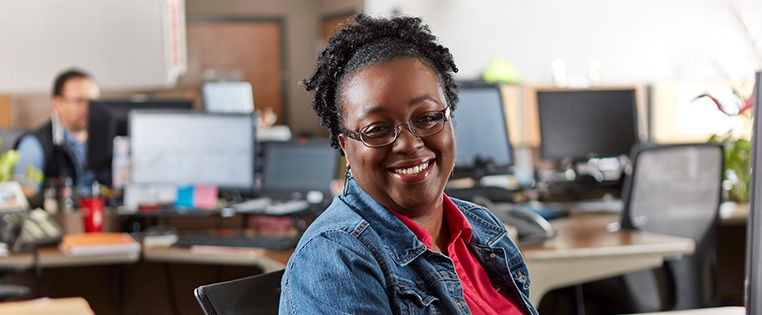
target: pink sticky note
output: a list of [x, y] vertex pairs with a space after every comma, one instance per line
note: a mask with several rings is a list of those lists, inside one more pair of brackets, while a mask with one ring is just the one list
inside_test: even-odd
[[195, 209], [214, 209], [217, 205], [218, 187], [214, 185], [197, 185], [194, 187], [193, 200], [193, 205]]

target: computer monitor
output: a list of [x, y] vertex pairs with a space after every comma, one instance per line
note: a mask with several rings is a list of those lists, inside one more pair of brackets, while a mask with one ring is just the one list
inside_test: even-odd
[[251, 84], [248, 82], [208, 82], [203, 84], [202, 89], [205, 110], [209, 112], [251, 113], [254, 112], [254, 102]]
[[762, 163], [762, 120], [759, 118], [762, 117], [762, 72], [756, 72], [756, 82], [754, 90], [754, 120], [752, 140], [752, 156], [750, 164], [752, 173], [751, 180], [751, 188], [747, 229], [746, 260], [746, 285], [745, 300], [746, 314], [762, 314], [762, 243], [762, 198]]
[[513, 150], [510, 142], [500, 85], [481, 82], [459, 82], [458, 104], [452, 118], [456, 139], [456, 159], [453, 178], [470, 177], [478, 178], [485, 175], [510, 173], [514, 162]]
[[568, 90], [538, 90], [537, 95], [541, 142], [541, 154], [543, 159], [555, 160], [570, 159], [574, 161], [586, 160], [596, 157], [602, 158], [629, 155], [631, 147], [638, 142], [636, 98], [636, 90], [632, 89], [590, 89]]
[[336, 179], [339, 157], [338, 152], [329, 145], [327, 140], [319, 138], [302, 138], [285, 142], [268, 142], [263, 144], [264, 156], [264, 162], [262, 174], [262, 188], [260, 194], [267, 197], [273, 197], [281, 199], [296, 198], [304, 198], [310, 191], [320, 191], [327, 200], [331, 195], [331, 182]]
[[111, 170], [112, 162], [113, 141], [116, 136], [126, 136], [128, 131], [128, 116], [131, 111], [137, 109], [159, 109], [190, 110], [192, 107], [192, 100], [178, 99], [152, 99], [140, 101], [117, 99], [110, 100], [93, 100], [89, 101], [88, 120], [87, 163], [87, 168], [94, 170]]
[[150, 110], [131, 111], [129, 121], [130, 145], [131, 152], [130, 179], [131, 184], [161, 184], [182, 186], [207, 184], [217, 186], [224, 189], [236, 189], [247, 190], [254, 186], [255, 140], [254, 118], [252, 114], [189, 112]]

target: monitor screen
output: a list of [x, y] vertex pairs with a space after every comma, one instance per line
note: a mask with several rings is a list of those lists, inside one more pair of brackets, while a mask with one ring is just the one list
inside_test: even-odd
[[131, 160], [131, 184], [160, 184], [191, 185], [206, 184], [215, 185], [221, 188], [247, 189], [254, 185], [255, 133], [253, 115], [247, 114], [158, 111], [133, 111], [130, 115], [129, 121]]
[[304, 197], [309, 191], [321, 191], [326, 197], [331, 195], [330, 184], [336, 177], [339, 158], [338, 152], [330, 146], [325, 139], [299, 139], [294, 141], [282, 142], [269, 142], [264, 144], [264, 161], [262, 177], [262, 194], [271, 197], [293, 197], [295, 193], [300, 194], [295, 197]]
[[251, 84], [248, 82], [208, 82], [203, 84], [202, 89], [205, 110], [209, 112], [253, 113], [254, 109], [254, 104]]
[[126, 136], [128, 131], [127, 125], [129, 112], [134, 109], [165, 109], [188, 110], [192, 109], [192, 100], [174, 99], [152, 99], [143, 101], [121, 100], [93, 100], [89, 102], [88, 119], [87, 164], [88, 168], [94, 170], [110, 170], [112, 163], [112, 145], [115, 136]]
[[596, 157], [615, 157], [621, 155], [629, 155], [632, 146], [638, 142], [637, 115], [635, 89], [586, 89], [582, 90], [550, 90], [537, 92], [537, 102], [539, 113], [541, 144], [541, 153], [543, 158], [558, 160], [569, 158], [573, 160], [585, 160]]
[[510, 141], [507, 126], [500, 85], [478, 82], [459, 82], [459, 100], [456, 109], [453, 113], [453, 122], [456, 138], [456, 159], [453, 177], [478, 177], [482, 175], [509, 173], [513, 162], [513, 152]]

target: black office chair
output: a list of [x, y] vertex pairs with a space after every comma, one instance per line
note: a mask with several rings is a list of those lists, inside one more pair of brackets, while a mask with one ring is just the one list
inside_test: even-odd
[[194, 290], [195, 296], [206, 315], [231, 314], [278, 314], [279, 301], [281, 289], [280, 282], [285, 270], [281, 270], [272, 272], [223, 282], [200, 286]]
[[16, 141], [23, 135], [28, 131], [20, 128], [0, 128], [0, 154], [12, 149]]
[[[0, 302], [30, 298], [30, 294], [31, 292], [29, 288], [25, 286], [8, 284], [4, 284], [0, 280]], [[9, 273], [21, 273], [27, 270], [23, 267], [0, 267], [0, 279], [4, 276]]]
[[[21, 233], [24, 222], [27, 216], [25, 211], [6, 211], [0, 213], [0, 242], [4, 243], [7, 251], [12, 251]], [[5, 266], [7, 267], [0, 267], [0, 302], [11, 300], [16, 300], [29, 297], [30, 293], [30, 289], [24, 286], [7, 284], [2, 284], [2, 278], [6, 275], [12, 273], [23, 273], [28, 268], [24, 267]]]
[[689, 238], [695, 240], [695, 253], [676, 259], [665, 261], [664, 265], [654, 269], [630, 273], [623, 276], [582, 285], [586, 309], [591, 313], [626, 313], [689, 309], [720, 305], [720, 296], [717, 288], [716, 251], [716, 239], [723, 173], [724, 154], [722, 146], [714, 144], [683, 144], [679, 145], [653, 145], [637, 147], [634, 151], [632, 174], [625, 183], [623, 194], [625, 204], [620, 227]]

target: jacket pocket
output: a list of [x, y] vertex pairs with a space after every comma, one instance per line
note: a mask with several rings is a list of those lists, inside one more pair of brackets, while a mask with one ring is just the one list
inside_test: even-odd
[[397, 297], [396, 301], [398, 310], [400, 312], [393, 312], [396, 314], [440, 314], [440, 313], [436, 306], [438, 303], [439, 299], [424, 289], [422, 289], [411, 283], [405, 282], [399, 282], [395, 285], [395, 289]]

